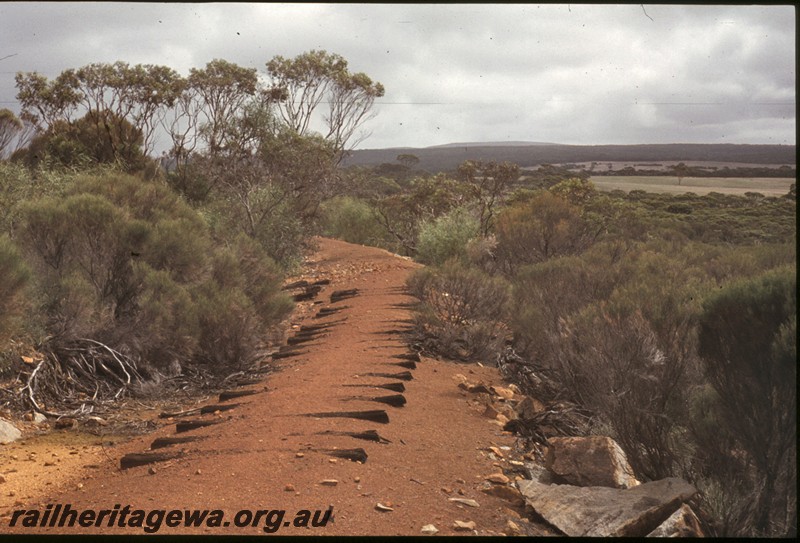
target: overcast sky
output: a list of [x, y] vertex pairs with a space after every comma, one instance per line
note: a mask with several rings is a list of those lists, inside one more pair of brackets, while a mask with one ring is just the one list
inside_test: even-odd
[[796, 144], [795, 21], [794, 6], [693, 5], [475, 4], [193, 4], [0, 2], [0, 106], [18, 111], [13, 75], [18, 71], [36, 71], [53, 78], [63, 70], [97, 62], [151, 63], [171, 66], [183, 75], [217, 57], [264, 72], [266, 62], [276, 55], [291, 57], [316, 48], [345, 56], [352, 72], [364, 72], [385, 86], [387, 94], [376, 105], [377, 115], [366, 127], [373, 133], [359, 148], [420, 147], [457, 142], [535, 141], [576, 144], [693, 143], [749, 143]]

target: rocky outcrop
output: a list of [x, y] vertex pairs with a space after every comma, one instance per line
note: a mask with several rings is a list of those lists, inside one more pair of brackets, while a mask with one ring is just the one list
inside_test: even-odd
[[639, 485], [629, 489], [619, 489], [604, 487], [579, 487], [571, 485], [547, 485], [532, 481], [520, 481], [516, 484], [527, 502], [540, 517], [565, 534], [572, 537], [589, 536], [645, 536], [654, 531], [696, 493], [696, 489], [681, 479], [670, 478]]
[[630, 488], [640, 484], [628, 462], [624, 452], [614, 440], [605, 436], [590, 436], [586, 437], [556, 437], [548, 439], [548, 449], [545, 458], [545, 466], [563, 482], [577, 486], [600, 486], [616, 488]]

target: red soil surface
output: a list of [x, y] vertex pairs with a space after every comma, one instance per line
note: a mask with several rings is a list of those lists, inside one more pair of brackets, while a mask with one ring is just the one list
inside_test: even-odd
[[[418, 265], [384, 251], [321, 238], [318, 250], [306, 264], [303, 279], [331, 279], [314, 301], [300, 303], [293, 320], [295, 331], [301, 325], [339, 322], [302, 348], [308, 354], [271, 362], [276, 371], [248, 388], [262, 393], [233, 400], [242, 405], [230, 411], [190, 418], [225, 422], [178, 435], [203, 436], [201, 440], [160, 450], [184, 450], [184, 457], [120, 471], [120, 459], [127, 453], [148, 451], [154, 438], [175, 435], [175, 423], [183, 419], [159, 419], [160, 429], [109, 448], [69, 446], [49, 468], [37, 461], [22, 469], [24, 446], [6, 446], [1, 473], [11, 465], [17, 466], [0, 487], [0, 533], [123, 534], [143, 533], [141, 528], [97, 527], [32, 528], [8, 527], [11, 509], [43, 508], [48, 504], [71, 504], [73, 509], [112, 509], [117, 504], [135, 509], [221, 509], [230, 522], [238, 510], [283, 509], [289, 522], [296, 511], [333, 509], [333, 522], [318, 528], [280, 527], [278, 535], [419, 535], [423, 525], [434, 524], [441, 535], [465, 534], [500, 535], [510, 518], [519, 523], [519, 516], [506, 501], [479, 491], [487, 475], [501, 471], [505, 461], [489, 453], [488, 447], [512, 446], [515, 438], [486, 416], [453, 381], [456, 373], [487, 384], [501, 384], [495, 368], [423, 358], [411, 371], [396, 365], [394, 356], [410, 352], [397, 332], [407, 326], [412, 311], [404, 305], [415, 300], [402, 291], [407, 276]], [[396, 373], [410, 371], [414, 380], [404, 381], [407, 404], [400, 408], [352, 397], [382, 396], [396, 393], [376, 388], [355, 388], [342, 385], [400, 382], [390, 378], [365, 376], [368, 372]], [[228, 527], [169, 528], [163, 524], [158, 534], [262, 535], [264, 524], [242, 528]], [[346, 418], [321, 418], [298, 416], [306, 413], [385, 409], [389, 424]], [[333, 458], [319, 449], [346, 449], [363, 448], [369, 457], [365, 463]], [[375, 430], [391, 443], [379, 443], [317, 432]], [[358, 296], [329, 304], [332, 291], [358, 288]], [[475, 522], [475, 532], [454, 531], [455, 520]], [[345, 307], [329, 317], [312, 318], [322, 307]], [[468, 507], [448, 498], [474, 499], [480, 507]], [[378, 502], [393, 510], [383, 512], [376, 509]], [[337, 480], [335, 487], [321, 484], [322, 480]]]

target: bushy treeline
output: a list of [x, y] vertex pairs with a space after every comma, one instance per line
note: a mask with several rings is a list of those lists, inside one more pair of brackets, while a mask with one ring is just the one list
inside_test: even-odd
[[796, 531], [796, 250], [796, 204], [794, 198], [710, 195], [665, 195], [596, 191], [590, 182], [546, 166], [534, 179], [518, 179], [512, 165], [470, 163], [450, 174], [407, 176], [370, 180], [362, 171], [351, 195], [324, 203], [329, 233], [352, 241], [375, 244], [409, 254], [428, 265], [409, 280], [410, 290], [425, 303], [417, 316], [420, 343], [431, 352], [457, 359], [490, 362], [509, 346], [554, 387], [533, 387], [529, 381], [520, 383], [526, 390], [551, 394], [541, 401], [574, 403], [591, 414], [591, 431], [610, 434], [623, 446], [639, 477], [648, 480], [680, 475], [696, 484], [703, 494], [703, 510], [715, 535], [782, 535]]
[[[58, 186], [21, 200], [7, 209], [5, 225], [9, 228], [0, 247], [4, 288], [0, 296], [4, 315], [2, 332], [63, 360], [82, 340], [101, 342], [133, 360], [151, 376], [180, 373], [180, 367], [201, 366], [213, 372], [248, 368], [272, 330], [292, 309], [291, 301], [280, 289], [283, 272], [258, 241], [234, 229], [226, 229], [191, 207], [163, 181], [145, 179], [119, 171], [76, 174]], [[31, 173], [15, 166], [0, 165], [4, 192], [11, 192], [33, 181]]]
[[[383, 95], [383, 87], [362, 73], [352, 73], [343, 57], [323, 51], [311, 51], [290, 59], [277, 56], [265, 64], [266, 72], [216, 59], [184, 76], [165, 66], [98, 63], [64, 71], [52, 80], [36, 73], [18, 73], [16, 79], [21, 115], [0, 111], [0, 181], [0, 350], [6, 353], [3, 367], [20, 363], [20, 354], [40, 365], [27, 371], [23, 391], [29, 406], [44, 412], [40, 402], [72, 409], [87, 396], [102, 402], [104, 392], [117, 397], [123, 389], [91, 385], [101, 382], [157, 382], [165, 375], [232, 372], [252, 366], [292, 307], [291, 299], [279, 289], [283, 274], [297, 268], [318, 230], [320, 203], [335, 193], [339, 179], [336, 167], [347, 149], [361, 139], [360, 126], [372, 116], [373, 99]], [[168, 136], [170, 145], [160, 158], [151, 156], [158, 136]]]

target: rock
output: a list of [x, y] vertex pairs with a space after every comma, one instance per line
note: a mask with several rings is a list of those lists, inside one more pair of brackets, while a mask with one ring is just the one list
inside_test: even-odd
[[21, 431], [17, 428], [10, 422], [4, 419], [0, 419], [0, 444], [7, 444], [13, 442], [17, 440], [22, 436]]
[[629, 488], [641, 484], [635, 477], [623, 451], [613, 439], [603, 436], [589, 436], [587, 437], [557, 437], [548, 439], [548, 448], [545, 459], [545, 465], [554, 474], [568, 484], [579, 486], [605, 486], [615, 488]]
[[474, 521], [463, 522], [465, 521], [455, 520], [454, 522], [453, 529], [459, 531], [470, 531], [475, 530], [476, 526]]
[[649, 533], [647, 537], [704, 537], [700, 522], [692, 509], [688, 505], [684, 504], [665, 521], [653, 531]]
[[517, 485], [529, 505], [546, 521], [569, 536], [576, 537], [596, 536], [607, 537], [643, 536], [651, 532], [697, 492], [693, 486], [679, 478], [669, 478], [644, 484], [628, 489], [617, 489], [605, 487], [578, 487], [570, 485], [544, 485], [531, 480], [519, 481]]
[[504, 454], [500, 448], [494, 446], [490, 446], [489, 449], [492, 452], [497, 456], [503, 459], [504, 455]]
[[506, 416], [502, 414], [498, 414], [495, 418], [498, 423], [502, 426], [503, 426], [509, 422], [509, 420]]
[[507, 476], [502, 473], [496, 473], [488, 476], [484, 479], [490, 482], [498, 484], [507, 484], [511, 481]]
[[6, 482], [6, 478], [1, 474], [0, 475], [0, 484], [2, 484]]
[[480, 507], [479, 503], [476, 501], [471, 499], [461, 498], [448, 498], [448, 501], [461, 504], [466, 505], [470, 507]]
[[515, 393], [511, 389], [497, 386], [490, 387], [491, 392], [497, 396], [505, 400], [513, 399]]
[[476, 384], [467, 384], [467, 389], [466, 387], [467, 392], [479, 394], [483, 393], [488, 394], [490, 391], [488, 387], [483, 383], [478, 383]]
[[153, 475], [155, 475], [157, 472], [156, 468], [151, 466], [148, 470], [148, 474]]
[[44, 414], [37, 412], [36, 411], [33, 415], [33, 422], [36, 424], [41, 424], [45, 422], [47, 422], [47, 418]]
[[530, 419], [540, 412], [544, 411], [545, 407], [543, 403], [535, 399], [525, 395], [517, 404], [515, 408], [518, 418], [525, 419]]
[[394, 511], [394, 509], [393, 508], [388, 506], [381, 503], [377, 503], [375, 507], [376, 510], [383, 512], [387, 512]]
[[292, 484], [288, 484], [284, 486], [284, 491], [290, 492], [294, 492], [296, 490], [294, 486]]
[[497, 417], [500, 413], [500, 412], [495, 409], [492, 405], [487, 405], [486, 408], [483, 413], [483, 416], [493, 419]]
[[424, 526], [423, 526], [421, 530], [421, 533], [428, 535], [432, 535], [437, 534], [439, 530], [432, 524], [428, 524]]
[[301, 452], [297, 452], [295, 456], [298, 458], [303, 458], [305, 456], [304, 453]]
[[513, 406], [509, 404], [503, 404], [498, 407], [498, 411], [503, 415], [509, 420], [516, 419], [518, 416]]
[[528, 477], [527, 478], [543, 484], [554, 484], [554, 475], [540, 464], [533, 462], [524, 462], [523, 465]]
[[338, 480], [332, 479], [325, 479], [320, 482], [321, 485], [326, 486], [334, 486], [338, 485]]
[[521, 528], [517, 524], [510, 520], [508, 520], [504, 529], [503, 533], [508, 536], [516, 536], [521, 535]]
[[525, 500], [519, 490], [513, 486], [503, 485], [496, 485], [492, 484], [482, 489], [482, 492], [488, 495], [494, 496], [509, 502], [515, 506], [519, 506], [524, 505]]

